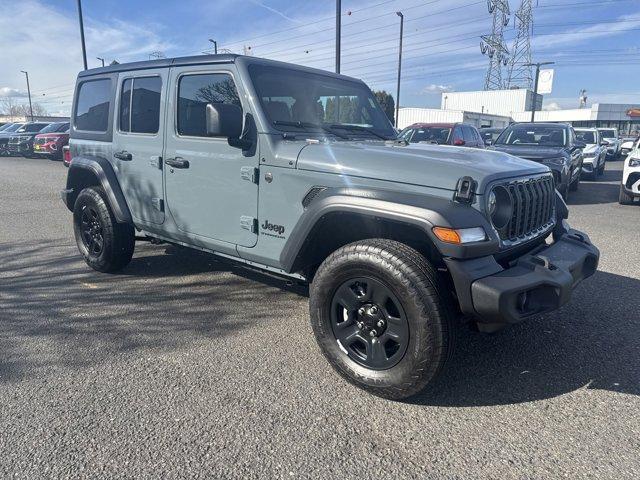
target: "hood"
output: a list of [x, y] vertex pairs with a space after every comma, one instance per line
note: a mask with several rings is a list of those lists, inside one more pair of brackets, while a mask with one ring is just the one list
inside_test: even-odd
[[489, 148], [496, 151], [503, 152], [525, 159], [539, 162], [545, 159], [563, 156], [566, 154], [566, 150], [562, 147], [529, 146], [511, 145], [493, 145]]
[[60, 137], [69, 136], [69, 133], [61, 132], [57, 133], [53, 132], [49, 133], [42, 133], [36, 134], [36, 137], [44, 138], [53, 137]]
[[460, 177], [469, 176], [478, 182], [478, 192], [483, 192], [487, 183], [496, 179], [530, 175], [548, 172], [549, 168], [504, 153], [470, 148], [424, 144], [411, 144], [407, 146], [382, 142], [334, 142], [330, 143], [308, 144], [300, 152], [297, 162], [298, 169], [346, 175], [451, 190], [455, 190]]
[[599, 145], [595, 144], [587, 144], [583, 150], [583, 153], [586, 154], [595, 153], [598, 151], [599, 147]]

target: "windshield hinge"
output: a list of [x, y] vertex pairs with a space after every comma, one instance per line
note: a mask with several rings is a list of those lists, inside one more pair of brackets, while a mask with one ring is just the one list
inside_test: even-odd
[[474, 200], [475, 194], [475, 190], [477, 187], [477, 183], [472, 177], [468, 176], [464, 176], [459, 179], [456, 187], [456, 191], [454, 196], [454, 200], [461, 203], [472, 204]]
[[256, 167], [252, 167], [246, 166], [241, 168], [241, 178], [244, 180], [250, 181], [253, 183], [258, 184], [259, 180], [259, 169]]

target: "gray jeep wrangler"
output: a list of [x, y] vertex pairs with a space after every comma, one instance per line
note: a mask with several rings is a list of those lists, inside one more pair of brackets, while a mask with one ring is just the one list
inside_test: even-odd
[[399, 139], [368, 87], [360, 80], [308, 68], [233, 54], [157, 60], [111, 66], [80, 72], [75, 89], [70, 144], [72, 159], [62, 197], [72, 214], [78, 248], [89, 266], [100, 272], [117, 272], [131, 261], [136, 238], [142, 237], [198, 249], [310, 285], [310, 317], [318, 344], [331, 365], [351, 383], [383, 397], [398, 399], [415, 394], [433, 382], [452, 352], [455, 330], [463, 321], [488, 332], [564, 305], [579, 282], [596, 271], [600, 254], [585, 234], [569, 229], [567, 207], [556, 190], [548, 167], [498, 152], [447, 146], [408, 144]]

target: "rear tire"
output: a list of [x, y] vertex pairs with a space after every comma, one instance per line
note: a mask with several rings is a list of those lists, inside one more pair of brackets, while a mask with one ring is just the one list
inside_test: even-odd
[[619, 193], [619, 204], [625, 205], [632, 204], [634, 199], [634, 197], [626, 192], [623, 185], [621, 183]]
[[74, 219], [74, 230], [77, 246], [87, 264], [96, 271], [105, 272], [114, 272], [122, 269], [130, 262], [135, 248], [135, 237], [134, 228], [130, 225], [117, 222], [106, 199], [103, 189], [95, 186], [86, 188], [80, 192], [75, 202], [73, 215]]
[[349, 382], [378, 396], [390, 399], [402, 399], [418, 393], [430, 385], [442, 370], [453, 349], [453, 316], [448, 295], [441, 287], [437, 272], [419, 252], [399, 242], [385, 239], [369, 239], [346, 245], [333, 253], [321, 264], [310, 287], [310, 313], [313, 330], [321, 350], [334, 369]]

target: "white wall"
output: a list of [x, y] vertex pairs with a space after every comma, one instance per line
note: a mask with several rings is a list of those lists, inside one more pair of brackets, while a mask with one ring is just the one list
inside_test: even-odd
[[[524, 89], [515, 89], [513, 90], [477, 91], [465, 92], [446, 92], [441, 95], [441, 108], [443, 109], [467, 111], [510, 116], [515, 112], [522, 112], [531, 109], [533, 94], [531, 91]], [[539, 95], [539, 101], [543, 98]]]
[[415, 123], [451, 123], [462, 122], [464, 118], [464, 112], [460, 111], [420, 108], [400, 108], [398, 118], [398, 128], [402, 129]]

